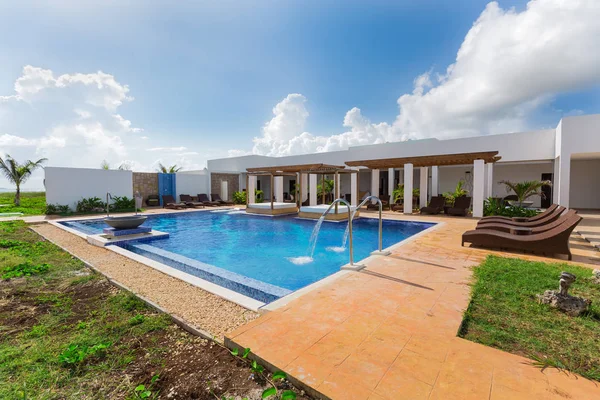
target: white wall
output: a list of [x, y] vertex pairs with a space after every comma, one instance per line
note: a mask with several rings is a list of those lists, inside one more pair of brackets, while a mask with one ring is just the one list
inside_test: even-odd
[[571, 164], [570, 175], [570, 207], [584, 209], [600, 209], [600, 159], [594, 160], [573, 160]]
[[114, 196], [122, 196], [133, 197], [133, 192], [132, 171], [79, 168], [45, 167], [46, 202], [49, 204], [69, 205], [72, 209], [75, 209], [76, 202], [83, 198], [100, 197], [104, 202], [108, 191]]
[[176, 200], [179, 201], [180, 200], [179, 196], [182, 194], [187, 194], [193, 196], [202, 193], [209, 193], [209, 175], [206, 173], [204, 173], [177, 172], [176, 175]]

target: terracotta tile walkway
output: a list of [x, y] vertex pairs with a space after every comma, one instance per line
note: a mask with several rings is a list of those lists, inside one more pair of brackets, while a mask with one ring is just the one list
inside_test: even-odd
[[[600, 385], [585, 379], [553, 370], [542, 371], [530, 365], [527, 359], [455, 337], [462, 319], [462, 314], [469, 301], [471, 268], [480, 263], [489, 251], [460, 247], [460, 234], [475, 225], [475, 220], [440, 218], [444, 225], [400, 247], [390, 257], [379, 257], [364, 270], [347, 274], [226, 335], [228, 346], [249, 347], [263, 361], [285, 371], [292, 377], [325, 397], [336, 399], [462, 399], [600, 399]], [[574, 262], [589, 265], [600, 265], [600, 255], [585, 241], [574, 236]], [[521, 254], [497, 253], [502, 255], [541, 260], [545, 259]]]

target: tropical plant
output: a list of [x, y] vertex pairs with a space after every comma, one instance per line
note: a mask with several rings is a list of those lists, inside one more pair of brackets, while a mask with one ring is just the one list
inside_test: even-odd
[[91, 212], [96, 211], [102, 211], [106, 209], [106, 205], [100, 198], [96, 197], [92, 197], [88, 198], [83, 198], [76, 203], [76, 211], [79, 213]]
[[48, 204], [46, 206], [45, 213], [46, 215], [63, 214], [67, 214], [71, 212], [70, 207], [67, 205], [53, 204]]
[[465, 189], [463, 187], [465, 183], [466, 182], [462, 179], [460, 180], [459, 180], [455, 188], [454, 192], [446, 192], [441, 195], [445, 198], [447, 204], [453, 204], [456, 199], [456, 198], [466, 196], [470, 193]]
[[255, 189], [255, 202], [258, 203], [262, 203], [264, 200], [264, 192], [261, 190]]
[[322, 196], [323, 194], [327, 195], [333, 192], [334, 186], [334, 180], [330, 179], [324, 179], [323, 182], [318, 184], [317, 187], [317, 196]]
[[113, 196], [112, 201], [109, 206], [110, 210], [115, 211], [129, 211], [135, 209], [135, 199], [131, 197], [131, 199], [126, 196]]
[[36, 169], [42, 167], [42, 164], [48, 159], [44, 158], [40, 159], [34, 162], [27, 159], [22, 165], [9, 155], [6, 155], [5, 159], [0, 158], [0, 170], [6, 177], [6, 178], [16, 186], [16, 191], [14, 199], [14, 206], [20, 206], [20, 188], [21, 184], [25, 183], [26, 181]]
[[235, 204], [245, 204], [246, 202], [247, 197], [246, 195], [246, 191], [237, 191], [233, 193], [232, 197]]
[[176, 165], [175, 164], [167, 167], [161, 163], [159, 163], [158, 168], [158, 172], [165, 173], [175, 173], [181, 170], [183, 168]]
[[517, 206], [505, 206], [503, 199], [493, 198], [489, 198], [484, 201], [484, 216], [494, 216], [517, 217], [531, 217], [536, 215], [537, 211], [535, 210]]
[[[396, 203], [404, 199], [404, 184], [399, 184], [396, 189], [393, 190], [392, 194], [393, 202]], [[413, 188], [413, 198], [421, 196], [420, 195], [420, 189], [418, 188]]]
[[110, 167], [109, 163], [105, 160], [103, 160], [100, 165], [101, 169], [108, 170], [110, 169]]
[[501, 181], [498, 183], [506, 185], [507, 192], [514, 192], [518, 199], [519, 206], [522, 206], [525, 201], [529, 198], [535, 196], [545, 197], [545, 194], [541, 191], [542, 187], [547, 185], [549, 186], [553, 185], [551, 181], [543, 181], [534, 180], [530, 181], [527, 181], [515, 183], [510, 181]]
[[[121, 170], [131, 171], [131, 166], [127, 163], [123, 163], [116, 169]], [[104, 159], [101, 163], [100, 168], [106, 170], [110, 170], [110, 164], [105, 160]]]

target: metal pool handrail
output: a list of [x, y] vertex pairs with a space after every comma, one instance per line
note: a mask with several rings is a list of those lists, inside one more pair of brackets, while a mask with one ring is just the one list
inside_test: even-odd
[[[371, 195], [367, 197], [358, 205], [356, 209], [358, 210], [365, 204], [369, 201], [375, 200], [379, 205], [379, 219], [378, 246], [378, 250], [381, 254], [383, 252], [382, 247], [382, 203], [380, 199], [376, 196]], [[354, 213], [353, 212], [352, 215], [352, 219], [354, 215]]]
[[349, 237], [348, 235], [349, 243], [349, 262], [350, 266], [354, 266], [353, 257], [353, 247], [352, 224], [352, 217], [351, 206], [345, 199], [339, 198], [334, 200], [328, 208], [322, 215], [324, 218], [334, 206], [339, 203], [342, 203], [346, 205], [348, 212], [348, 219]]

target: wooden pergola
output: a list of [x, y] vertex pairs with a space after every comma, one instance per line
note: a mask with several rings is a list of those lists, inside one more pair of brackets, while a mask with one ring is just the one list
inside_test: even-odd
[[[311, 164], [304, 164], [281, 166], [259, 167], [247, 168], [246, 183], [246, 188], [249, 188], [249, 176], [270, 176], [270, 188], [269, 193], [271, 204], [271, 210], [274, 214], [273, 194], [274, 178], [281, 176], [295, 176], [300, 183], [302, 174], [321, 174], [322, 178], [321, 183], [324, 188], [325, 178], [327, 174], [334, 174], [335, 198], [339, 197], [340, 179], [340, 174], [349, 174], [356, 173], [359, 171], [346, 168], [345, 166], [325, 164], [323, 163], [315, 163]], [[297, 185], [295, 189], [295, 198], [297, 206], [301, 206], [305, 188], [301, 185]], [[325, 203], [325, 191], [322, 189], [322, 202]], [[247, 207], [249, 203], [249, 194], [247, 194]], [[298, 186], [300, 186], [300, 191], [298, 191]], [[336, 215], [337, 213], [337, 204], [336, 206]]]
[[354, 167], [364, 167], [370, 169], [377, 169], [400, 168], [407, 164], [411, 164], [415, 167], [444, 166], [457, 165], [464, 165], [471, 164], [476, 160], [482, 160], [486, 163], [493, 163], [502, 159], [498, 156], [498, 151], [489, 151], [485, 152], [478, 152], [464, 153], [407, 157], [353, 161], [349, 161], [344, 164]]

